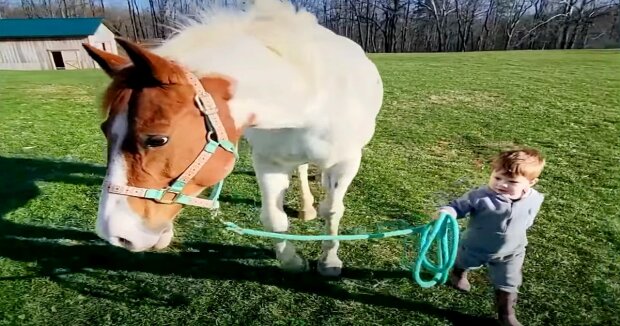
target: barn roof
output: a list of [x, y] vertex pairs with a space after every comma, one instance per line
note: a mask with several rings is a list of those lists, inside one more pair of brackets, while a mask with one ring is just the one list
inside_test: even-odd
[[85, 36], [94, 34], [96, 30], [102, 22], [102, 18], [96, 17], [94, 18], [48, 18], [26, 19], [0, 19], [0, 38], [32, 38], [55, 37], [68, 37]]

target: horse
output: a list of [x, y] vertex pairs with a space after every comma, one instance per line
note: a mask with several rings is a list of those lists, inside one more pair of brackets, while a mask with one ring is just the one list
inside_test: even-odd
[[[378, 69], [358, 44], [321, 26], [313, 14], [277, 0], [258, 0], [246, 11], [215, 10], [203, 12], [199, 17], [181, 24], [175, 34], [156, 47], [148, 49], [124, 38], [115, 38], [128, 56], [119, 56], [83, 43], [87, 53], [111, 79], [103, 97], [104, 120], [101, 129], [107, 141], [107, 161], [106, 174], [100, 197], [95, 232], [110, 244], [136, 252], [167, 248], [173, 237], [173, 221], [185, 204], [212, 207], [213, 201], [196, 197], [206, 189], [219, 184], [234, 168], [237, 141], [243, 136], [250, 146], [252, 163], [261, 195], [260, 219], [265, 230], [275, 232], [287, 232], [289, 224], [283, 201], [293, 170], [300, 174], [303, 206], [300, 213], [306, 221], [317, 217], [313, 196], [308, 185], [308, 164], [315, 164], [321, 171], [321, 184], [326, 194], [318, 206], [318, 215], [325, 219], [326, 234], [337, 235], [340, 221], [345, 211], [344, 197], [360, 166], [363, 148], [372, 140], [383, 99], [383, 84]], [[293, 272], [308, 271], [308, 262], [298, 254], [290, 241], [274, 240], [273, 247], [281, 269]], [[322, 275], [338, 277], [344, 265], [338, 256], [339, 241], [323, 241], [317, 268]]]

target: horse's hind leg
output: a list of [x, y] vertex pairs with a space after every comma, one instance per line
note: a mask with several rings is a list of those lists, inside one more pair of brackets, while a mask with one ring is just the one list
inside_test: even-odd
[[[361, 150], [360, 152], [324, 170], [322, 177], [322, 183], [326, 193], [326, 198], [319, 204], [319, 213], [325, 220], [326, 233], [330, 235], [338, 235], [339, 224], [345, 209], [343, 201], [348, 188], [358, 171], [361, 159]], [[343, 265], [342, 261], [338, 258], [337, 253], [339, 246], [339, 241], [335, 240], [329, 240], [322, 243], [323, 254], [321, 256], [318, 263], [318, 271], [325, 276], [336, 276], [340, 275]]]
[[[262, 197], [261, 216], [260, 216], [263, 226], [267, 231], [284, 233], [288, 231], [289, 221], [286, 213], [283, 208], [285, 193], [289, 185], [289, 171], [293, 169], [293, 166], [282, 166], [254, 156], [253, 163]], [[308, 267], [307, 261], [302, 258], [297, 254], [294, 246], [290, 241], [280, 240], [273, 240], [275, 253], [277, 258], [280, 262], [282, 269], [293, 272], [307, 271]]]
[[311, 191], [308, 180], [308, 172], [309, 164], [304, 164], [297, 167], [298, 176], [300, 181], [301, 194], [302, 204], [302, 208], [299, 213], [299, 218], [305, 221], [309, 221], [314, 219], [318, 216], [316, 210], [313, 205], [314, 203], [314, 198]]

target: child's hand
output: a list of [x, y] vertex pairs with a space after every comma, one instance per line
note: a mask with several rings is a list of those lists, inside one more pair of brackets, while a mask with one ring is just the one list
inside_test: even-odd
[[432, 215], [432, 219], [433, 221], [439, 219], [439, 217], [443, 214], [453, 215], [448, 211], [443, 209], [440, 209]]

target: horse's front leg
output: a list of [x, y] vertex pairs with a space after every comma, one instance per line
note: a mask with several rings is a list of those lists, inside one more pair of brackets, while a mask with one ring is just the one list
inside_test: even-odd
[[[289, 185], [289, 173], [293, 168], [293, 166], [284, 166], [277, 164], [259, 156], [254, 156], [253, 163], [262, 197], [261, 220], [264, 227], [267, 231], [284, 233], [288, 231], [289, 222], [286, 214], [283, 208], [285, 193]], [[307, 261], [298, 255], [294, 246], [290, 241], [281, 240], [273, 239], [275, 253], [277, 258], [280, 262], [282, 269], [293, 272], [299, 272], [308, 270], [308, 265]]]
[[[322, 176], [322, 184], [326, 192], [326, 198], [319, 204], [319, 213], [325, 220], [326, 233], [330, 235], [338, 235], [339, 225], [345, 209], [343, 201], [346, 193], [353, 179], [356, 175], [360, 166], [361, 156], [361, 151], [358, 155], [353, 155], [347, 159], [339, 162], [325, 170]], [[329, 240], [322, 243], [323, 253], [318, 262], [318, 271], [325, 276], [336, 276], [340, 275], [343, 264], [337, 254], [339, 244], [339, 240]]]
[[297, 167], [298, 176], [300, 183], [302, 206], [302, 208], [299, 213], [299, 218], [305, 221], [309, 221], [314, 219], [317, 217], [317, 213], [313, 205], [314, 203], [314, 197], [309, 186], [308, 175], [309, 164], [303, 164]]

